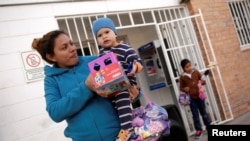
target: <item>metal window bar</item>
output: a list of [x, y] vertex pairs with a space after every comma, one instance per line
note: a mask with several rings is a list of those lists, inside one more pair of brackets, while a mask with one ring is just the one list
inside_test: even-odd
[[[250, 35], [249, 31], [250, 32], [248, 29], [250, 29], [250, 16], [249, 18], [250, 11], [249, 13], [250, 9], [250, 2], [248, 1], [243, 1], [242, 5], [244, 16], [246, 17], [245, 20], [245, 24], [247, 35]], [[249, 44], [250, 40], [250, 36], [247, 36], [248, 42]]]
[[[173, 29], [170, 28], [172, 27], [171, 24], [167, 25], [169, 26], [165, 25], [165, 29], [168, 29], [169, 29], [169, 31], [167, 30], [168, 34], [168, 36], [172, 37], [170, 38], [172, 43], [172, 44], [171, 46], [171, 42], [168, 46], [167, 54], [170, 54], [170, 58], [171, 56], [174, 61], [175, 70], [174, 70], [176, 73], [176, 68], [178, 68], [180, 66], [178, 62], [180, 62], [178, 56], [182, 56], [182, 52], [179, 52], [178, 48], [177, 50], [175, 49], [179, 47], [176, 47], [175, 42], [176, 44], [175, 36], [171, 36], [175, 34], [174, 33]], [[177, 78], [174, 80], [180, 79], [178, 78], [180, 77], [176, 76]]]
[[234, 24], [240, 44], [241, 47], [245, 47], [250, 45], [250, 15], [249, 17], [250, 11], [250, 1], [248, 0], [228, 0], [228, 5]]
[[[246, 11], [246, 15], [250, 15], [250, 1], [245, 1], [246, 8], [245, 6]], [[249, 30], [250, 28], [250, 18], [247, 18], [248, 24], [247, 22], [248, 28]]]
[[235, 3], [236, 15], [238, 23], [239, 24], [238, 29], [241, 34], [242, 38], [241, 37], [242, 41], [242, 44], [246, 44], [246, 37], [245, 39], [246, 36], [244, 28], [244, 20], [243, 22], [244, 19], [243, 14], [241, 10], [242, 6], [241, 8], [241, 2], [237, 2]]
[[[185, 38], [182, 32], [181, 25], [180, 26], [180, 21], [176, 21], [178, 22], [175, 22], [175, 28], [173, 29], [175, 32], [175, 40], [177, 40], [177, 46], [181, 46], [185, 45], [184, 40]], [[173, 12], [173, 15], [176, 17], [178, 17], [175, 9]], [[178, 50], [179, 52], [177, 53], [182, 55], [180, 56], [183, 56], [182, 51]]]
[[[227, 121], [231, 120], [232, 118], [233, 120], [233, 116], [232, 111], [230, 107], [230, 104], [228, 99], [226, 90], [224, 84], [222, 80], [223, 80], [221, 75], [220, 70], [218, 66], [214, 66], [216, 72], [217, 72], [220, 82], [221, 87], [222, 85], [222, 91], [224, 95], [223, 96], [225, 96], [226, 106], [223, 105], [225, 103], [222, 103], [222, 107], [222, 109], [226, 117]], [[213, 48], [212, 49], [212, 45], [211, 40], [208, 40], [208, 41], [208, 45], [209, 44], [212, 55], [213, 58], [211, 59], [214, 60], [216, 62], [217, 62], [216, 59]], [[205, 31], [207, 31], [204, 20], [202, 14], [201, 10], [199, 8], [199, 11], [202, 23], [203, 26]], [[226, 107], [228, 106], [229, 108], [229, 117], [227, 116], [225, 108]], [[222, 102], [222, 93], [221, 95], [219, 91], [218, 90], [219, 96], [219, 100]], [[209, 39], [209, 37], [208, 32], [205, 32], [205, 36], [207, 39]], [[215, 80], [215, 84], [218, 89], [218, 85], [219, 86], [217, 82]], [[215, 99], [215, 96], [213, 95], [210, 96]], [[215, 110], [218, 112], [219, 112], [217, 107]], [[212, 74], [215, 79], [215, 76], [212, 72]], [[221, 120], [220, 114], [219, 116], [220, 120]], [[210, 87], [212, 87], [211, 85]], [[225, 120], [224, 122], [226, 122]]]
[[78, 28], [76, 21], [76, 18], [73, 19], [73, 20], [75, 28], [76, 28], [76, 32], [79, 44], [80, 44], [82, 53], [84, 54], [82, 55], [86, 55], [84, 53], [84, 51], [82, 47], [83, 46], [81, 40], [81, 39]]
[[[217, 120], [215, 119], [219, 119], [219, 121], [221, 121], [221, 117], [220, 114], [213, 114], [215, 112], [215, 113], [219, 113], [218, 108], [216, 104], [213, 105], [216, 106], [215, 110], [213, 110], [209, 107], [208, 110], [210, 111], [208, 112], [214, 115], [212, 117], [211, 115], [212, 121], [216, 122]], [[202, 35], [201, 31], [201, 27], [199, 23], [197, 18], [195, 18], [195, 21], [197, 26], [199, 30], [198, 29], [202, 41], [203, 41], [202, 43], [205, 53], [208, 54], [207, 47], [205, 43], [205, 40], [203, 36]], [[208, 93], [213, 93], [211, 84], [209, 83], [210, 84], [205, 87]], [[216, 61], [215, 58], [214, 54], [211, 55], [213, 55], [212, 57], [214, 58], [210, 59], [209, 54], [207, 57], [209, 63], [211, 60]], [[199, 9], [199, 13], [201, 14], [201, 24], [204, 25], [205, 25], [203, 17], [201, 12]], [[212, 94], [211, 96], [209, 95], [210, 98], [214, 100], [213, 102], [212, 100], [212, 104], [214, 102], [216, 98]], [[208, 40], [208, 43], [210, 47], [212, 46], [210, 40]], [[206, 31], [205, 37], [209, 37]], [[218, 88], [218, 84], [215, 82], [216, 87]], [[207, 30], [205, 26], [203, 26], [205, 31]], [[209, 48], [212, 50], [213, 50], [213, 48]], [[223, 112], [225, 113], [224, 109]], [[226, 94], [225, 92], [224, 94]], [[219, 99], [221, 99], [220, 97]], [[213, 112], [211, 111], [215, 111]], [[219, 94], [220, 96], [220, 93]]]
[[[183, 45], [184, 45], [187, 52], [190, 52], [187, 54], [191, 55], [190, 58], [195, 58], [196, 61], [193, 63], [196, 63], [201, 64], [199, 63], [204, 61], [200, 61], [203, 59], [198, 59], [196, 58], [201, 56], [199, 55], [194, 55], [196, 54], [200, 54], [202, 53], [198, 52], [197, 51], [201, 50], [199, 49], [194, 48], [197, 46], [191, 45], [191, 46], [189, 45], [195, 43], [193, 42], [188, 41], [191, 39], [189, 38], [196, 35], [191, 32], [188, 32], [188, 28], [190, 28], [193, 26], [189, 25], [188, 27], [188, 24], [186, 22], [190, 20], [180, 20], [182, 21], [178, 21], [180, 29], [179, 27], [179, 29], [181, 32], [183, 40]], [[180, 59], [179, 63], [181, 61]], [[195, 53], [192, 53], [193, 52]]]
[[[215, 123], [222, 120], [220, 114], [213, 114], [215, 113], [219, 113], [217, 105], [215, 103], [216, 108], [210, 107], [207, 106], [207, 108], [210, 114], [212, 114], [212, 116], [210, 116], [213, 122], [215, 122]], [[197, 26], [199, 33], [200, 37], [203, 42], [202, 41], [203, 48], [205, 52], [205, 54], [208, 54], [207, 47], [204, 41], [205, 41], [203, 35], [202, 37], [201, 28], [197, 18], [195, 18], [195, 22]], [[207, 93], [211, 94], [213, 93], [212, 89], [213, 89], [210, 83], [207, 84], [205, 88]], [[213, 96], [215, 95], [209, 95], [210, 99], [217, 99]], [[208, 62], [211, 62], [212, 61], [209, 56], [207, 56]], [[198, 43], [197, 39], [195, 37], [195, 43]], [[215, 59], [215, 56], [212, 57], [213, 61], [217, 61], [213, 59]], [[201, 21], [205, 21], [204, 20], [201, 15], [201, 20]], [[211, 46], [210, 41], [211, 40], [208, 40], [209, 44], [209, 46]], [[198, 47], [199, 45], [197, 44], [194, 46]], [[202, 65], [203, 66], [205, 66], [204, 61]], [[208, 70], [206, 69], [204, 70], [200, 70], [203, 71]], [[201, 24], [205, 25], [204, 22]], [[205, 37], [207, 36], [208, 38], [208, 35], [205, 35]], [[202, 58], [202, 56], [198, 56], [201, 58]], [[201, 14], [201, 11], [199, 11], [200, 13]], [[204, 30], [206, 30], [205, 28]], [[208, 102], [207, 104], [209, 104]], [[213, 101], [212, 102], [213, 104]]]
[[68, 32], [70, 38], [72, 39], [72, 35], [69, 27], [68, 20], [69, 19], [65, 19], [66, 24]]
[[[83, 18], [81, 18], [81, 20], [83, 31], [85, 36], [84, 36], [88, 42], [87, 41], [87, 46], [90, 47], [90, 42], [88, 41], [89, 39], [88, 34], [85, 28], [84, 29], [85, 25]], [[91, 48], [89, 48], [90, 52], [90, 54], [93, 54], [93, 49]], [[83, 52], [83, 46], [82, 44], [81, 49]]]
[[[178, 33], [176, 32], [177, 26], [176, 22], [172, 22], [169, 24], [164, 25], [166, 26], [165, 29], [169, 29], [169, 33], [168, 33], [171, 38], [172, 42], [172, 46], [170, 43], [169, 48], [170, 50], [168, 51], [169, 53], [173, 58], [173, 60], [176, 60], [173, 62], [176, 62], [175, 65], [176, 66], [178, 67], [179, 66], [178, 62], [180, 62], [180, 60], [178, 56], [183, 56], [183, 53], [178, 50], [176, 50], [170, 51], [174, 48], [178, 47], [179, 43], [180, 45], [177, 35]], [[175, 16], [174, 13], [174, 11], [173, 10], [169, 10], [168, 13], [170, 19], [168, 20], [170, 21], [172, 21], [177, 18]], [[165, 25], [170, 25], [168, 26]], [[174, 36], [171, 36], [172, 35]]]
[[[169, 56], [172, 57], [174, 61], [173, 60], [174, 66], [173, 65], [174, 69], [174, 70], [178, 75], [177, 75], [175, 80], [179, 79], [179, 72], [178, 69], [180, 66], [179, 64], [180, 60], [178, 56], [183, 56], [183, 52], [180, 52], [180, 50], [175, 50], [171, 51], [171, 49], [173, 49], [177, 47], [178, 46], [178, 42], [175, 43], [177, 44], [174, 46], [169, 46], [170, 50], [167, 52], [171, 55]], [[173, 32], [175, 32], [178, 28], [178, 24], [172, 23], [172, 24], [175, 28], [172, 29], [171, 28], [167, 28], [165, 29], [171, 29], [172, 33]], [[182, 17], [181, 15], [177, 16], [175, 11], [172, 12], [174, 13], [170, 14], [172, 13], [169, 13], [171, 19], [173, 19], [173, 17], [175, 16], [175, 17], [181, 18]], [[175, 40], [179, 37], [174, 36], [172, 39]], [[178, 11], [182, 10], [183, 12], [183, 9], [178, 9]], [[181, 35], [181, 39], [183, 39], [182, 33]], [[178, 35], [177, 31], [175, 35]], [[173, 16], [172, 16], [171, 16], [172, 14], [175, 15]], [[170, 23], [169, 25], [171, 26], [171, 25]], [[182, 46], [184, 45], [179, 45]], [[168, 11], [170, 12], [172, 11]], [[169, 36], [171, 36], [170, 34]], [[178, 40], [179, 41], [178, 39], [177, 42]]]
[[240, 41], [241, 46], [242, 44], [241, 35], [239, 34], [242, 34], [238, 32], [238, 29], [239, 25], [237, 20], [238, 20], [236, 16], [236, 12], [234, 6], [235, 8], [235, 5], [231, 3], [229, 6], [230, 6], [230, 10], [232, 15], [233, 20], [236, 30], [238, 37]]
[[145, 20], [144, 16], [142, 12], [140, 12], [143, 22], [143, 24], [145, 24]]
[[[163, 32], [164, 36], [168, 38], [165, 39], [167, 39], [168, 49], [166, 49], [167, 53], [171, 54], [170, 55], [170, 57], [172, 57], [174, 61], [173, 60], [174, 66], [173, 66], [176, 72], [176, 68], [177, 70], [181, 66], [177, 63], [181, 61], [178, 58], [179, 55], [180, 57], [180, 54], [177, 49], [180, 47], [176, 47], [176, 45], [175, 41], [174, 36], [171, 36], [171, 34], [174, 34], [172, 29], [173, 29], [171, 25], [172, 24], [164, 24], [166, 25], [161, 25], [164, 26], [164, 30], [162, 30], [166, 32]], [[171, 21], [173, 19], [170, 13], [170, 11], [165, 11], [164, 14], [165, 14], [165, 18], [168, 19], [165, 21]], [[176, 77], [175, 80], [180, 78]], [[174, 51], [175, 49], [177, 51]], [[171, 51], [172, 49], [173, 51]], [[166, 30], [167, 29], [169, 30]], [[178, 71], [177, 72], [178, 74]]]
[[[170, 58], [167, 54], [169, 53], [167, 52], [179, 53], [174, 50], [184, 49], [183, 45], [182, 47], [178, 47], [174, 44], [173, 43], [175, 39], [174, 36], [175, 36], [173, 31], [171, 27], [172, 27], [173, 24], [172, 24], [170, 20], [169, 22], [171, 23], [165, 24], [165, 23], [159, 26], [164, 26], [165, 31], [164, 29], [163, 32], [163, 37], [169, 38], [170, 40], [170, 42], [168, 43], [169, 48], [164, 51], [166, 55], [165, 56], [165, 60], [169, 60], [169, 58]], [[191, 130], [193, 125], [192, 123], [191, 125], [192, 121], [188, 120], [191, 118], [183, 118], [186, 130], [189, 132], [191, 127]], [[188, 116], [187, 112], [186, 111], [188, 110], [185, 110], [181, 109], [182, 115], [186, 115]], [[179, 91], [177, 87], [178, 86], [173, 85], [175, 90], [177, 92]], [[178, 59], [178, 56], [176, 55], [174, 55], [175, 59]], [[174, 73], [173, 72], [170, 68], [170, 74]], [[175, 83], [173, 79], [172, 82], [174, 84]], [[167, 62], [171, 63], [169, 61]]]
[[[168, 16], [164, 16], [165, 12], [173, 11], [175, 9], [182, 10], [185, 8], [181, 7], [177, 7], [177, 8], [174, 7], [172, 8], [155, 9], [151, 10], [144, 10], [127, 12], [107, 13], [103, 14], [87, 15], [81, 15], [67, 16], [57, 17], [58, 22], [59, 26], [67, 32], [72, 40], [78, 44], [80, 49], [81, 49], [83, 55], [86, 55], [83, 50], [86, 48], [90, 51], [90, 55], [97, 54], [98, 48], [97, 44], [94, 38], [92, 31], [91, 32], [92, 26], [92, 22], [96, 19], [100, 17], [108, 17], [115, 21], [114, 22], [117, 28], [117, 29], [141, 26], [154, 25], [155, 23], [164, 21], [164, 17], [166, 21]], [[142, 22], [138, 23], [135, 22], [135, 19], [133, 15], [133, 14], [138, 13], [140, 14], [136, 14], [141, 20], [142, 18]], [[95, 42], [96, 46], [95, 47], [91, 46], [91, 45], [90, 41]], [[81, 24], [82, 33], [81, 31], [79, 34], [78, 28], [79, 30]], [[168, 20], [179, 18], [175, 16]], [[158, 16], [156, 18], [156, 12]], [[173, 13], [168, 14], [171, 16], [172, 14]], [[154, 21], [153, 17], [154, 15], [155, 19]], [[123, 17], [129, 17], [127, 18], [121, 18]], [[130, 19], [128, 20], [124, 20], [122, 19]], [[77, 19], [81, 19], [82, 20], [77, 20]], [[73, 22], [73, 25], [70, 23]]]

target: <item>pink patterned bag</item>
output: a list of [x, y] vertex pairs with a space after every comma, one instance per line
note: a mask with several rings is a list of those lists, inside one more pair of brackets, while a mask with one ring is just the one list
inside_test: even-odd
[[200, 79], [198, 83], [199, 93], [199, 97], [201, 100], [205, 100], [206, 99], [206, 95], [203, 87], [201, 83], [201, 81]]

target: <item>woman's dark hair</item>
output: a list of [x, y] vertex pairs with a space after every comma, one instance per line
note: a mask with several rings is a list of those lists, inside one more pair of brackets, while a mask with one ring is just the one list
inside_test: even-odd
[[183, 70], [185, 66], [189, 63], [190, 63], [190, 60], [187, 59], [183, 59], [181, 62], [181, 66]]
[[41, 56], [43, 59], [44, 60], [50, 64], [53, 64], [56, 63], [46, 58], [46, 54], [49, 54], [54, 55], [54, 48], [55, 40], [59, 35], [63, 34], [67, 35], [68, 34], [61, 30], [53, 30], [55, 31], [51, 31], [46, 34], [41, 38], [35, 38], [32, 43], [32, 48], [38, 51], [38, 52]]

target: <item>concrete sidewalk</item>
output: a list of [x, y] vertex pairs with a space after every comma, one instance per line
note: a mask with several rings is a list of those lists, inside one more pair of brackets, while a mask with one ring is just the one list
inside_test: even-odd
[[[231, 125], [235, 124], [240, 125], [250, 125], [250, 112], [249, 112], [245, 114], [232, 120], [232, 121], [226, 123], [224, 124]], [[204, 133], [203, 131], [203, 134], [201, 138], [197, 139], [194, 138], [194, 136], [190, 136], [189, 139], [189, 141], [208, 141], [208, 138], [206, 130]]]

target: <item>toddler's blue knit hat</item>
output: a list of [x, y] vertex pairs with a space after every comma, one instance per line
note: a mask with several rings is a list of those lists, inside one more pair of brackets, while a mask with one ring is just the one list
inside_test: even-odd
[[93, 22], [93, 28], [94, 36], [97, 37], [97, 32], [102, 28], [110, 28], [117, 36], [117, 31], [113, 22], [110, 18], [100, 18], [96, 20]]

